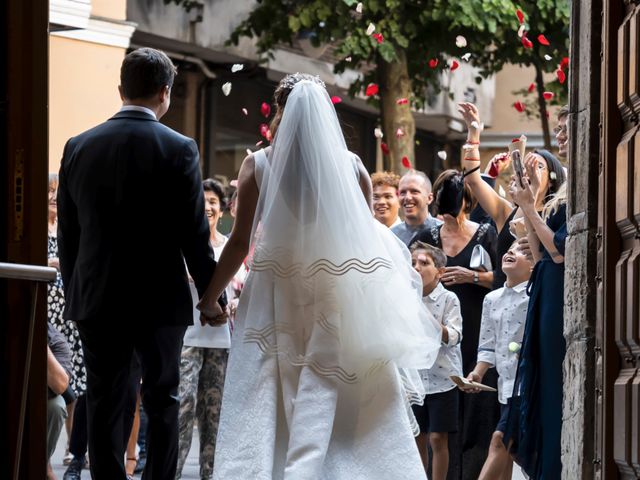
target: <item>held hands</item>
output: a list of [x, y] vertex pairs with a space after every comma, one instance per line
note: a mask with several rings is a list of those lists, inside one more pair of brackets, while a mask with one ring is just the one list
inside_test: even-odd
[[228, 310], [221, 307], [217, 301], [209, 302], [205, 295], [197, 305], [197, 309], [201, 311], [200, 320], [202, 326], [208, 325], [215, 326], [219, 326], [224, 325], [227, 321], [229, 314]]
[[441, 278], [442, 283], [446, 286], [457, 285], [455, 284], [473, 283], [474, 272], [471, 270], [463, 267], [455, 266], [450, 267], [445, 267], [445, 271]]

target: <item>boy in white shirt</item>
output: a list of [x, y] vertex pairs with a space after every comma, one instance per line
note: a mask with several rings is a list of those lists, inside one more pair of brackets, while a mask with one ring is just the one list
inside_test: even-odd
[[431, 368], [420, 372], [427, 393], [422, 406], [414, 405], [413, 410], [421, 432], [415, 439], [426, 471], [428, 467], [428, 445], [433, 451], [431, 480], [446, 480], [449, 462], [448, 434], [458, 431], [458, 416], [459, 394], [454, 383], [450, 380], [449, 375], [462, 375], [462, 357], [460, 347], [462, 336], [462, 319], [459, 301], [456, 295], [439, 284], [447, 261], [445, 254], [439, 249], [421, 242], [416, 242], [411, 246], [413, 268], [421, 275], [423, 286], [423, 301], [435, 318], [442, 326], [442, 343], [436, 361]]
[[[486, 295], [484, 300], [478, 349], [477, 364], [467, 378], [473, 381], [480, 382], [488, 369], [495, 366], [499, 375], [498, 394], [501, 405], [501, 417], [492, 438], [488, 456], [478, 480], [511, 480], [513, 463], [509, 454], [503, 443], [503, 434], [506, 428], [517, 369], [519, 351], [523, 336], [529, 299], [526, 289], [531, 274], [532, 264], [524, 252], [517, 247], [516, 241], [502, 258], [502, 267], [507, 279], [504, 287], [493, 291]], [[464, 389], [465, 392], [476, 393], [478, 389]]]

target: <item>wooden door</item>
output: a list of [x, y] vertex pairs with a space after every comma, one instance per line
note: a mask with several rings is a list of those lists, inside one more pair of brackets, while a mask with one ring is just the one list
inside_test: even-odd
[[600, 163], [598, 277], [599, 282], [596, 355], [598, 398], [596, 409], [596, 447], [599, 451], [597, 477], [607, 479], [640, 479], [640, 334], [640, 124], [640, 50], [640, 2], [616, 0], [603, 2], [602, 125], [602, 146]]

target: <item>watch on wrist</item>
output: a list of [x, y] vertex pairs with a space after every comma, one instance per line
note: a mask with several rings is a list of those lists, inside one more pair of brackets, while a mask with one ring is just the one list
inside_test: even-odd
[[478, 272], [474, 272], [473, 275], [473, 282], [474, 284], [478, 284], [479, 282], [479, 276]]

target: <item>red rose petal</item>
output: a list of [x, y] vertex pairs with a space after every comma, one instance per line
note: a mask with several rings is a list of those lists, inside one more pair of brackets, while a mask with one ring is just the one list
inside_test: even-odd
[[455, 60], [453, 60], [451, 64], [450, 69], [452, 71], [457, 70], [455, 69], [459, 68], [459, 62], [458, 62]]
[[525, 20], [524, 13], [519, 9], [517, 9], [516, 12], [516, 14], [520, 24], [523, 24]]
[[531, 83], [528, 88], [528, 92], [531, 93], [535, 90], [536, 86], [535, 83]]
[[261, 123], [259, 127], [259, 131], [261, 136], [268, 140], [270, 139], [270, 130], [268, 125], [264, 123]]
[[379, 44], [383, 43], [384, 39], [383, 34], [379, 33], [375, 33], [371, 35], [377, 42]]
[[381, 149], [384, 155], [389, 155], [390, 151], [390, 150], [387, 144], [383, 142], [381, 144]]
[[410, 169], [412, 168], [411, 163], [408, 157], [407, 156], [403, 156], [401, 161], [403, 166], [408, 169]]
[[522, 40], [522, 44], [525, 48], [529, 49], [533, 48], [533, 44], [527, 37], [525, 33], [522, 37], [521, 42]]
[[544, 99], [546, 100], [550, 100], [554, 97], [554, 93], [553, 92], [545, 91], [543, 94]]
[[430, 68], [434, 69], [438, 66], [439, 60], [436, 58], [434, 58], [429, 60], [428, 64]]
[[396, 104], [399, 105], [404, 105], [409, 103], [408, 99], [403, 97], [396, 100]]
[[271, 112], [271, 107], [268, 103], [264, 102], [261, 104], [261, 108], [260, 110], [262, 115], [266, 118], [268, 118]]
[[560, 68], [563, 69], [569, 65], [569, 57], [563, 57], [560, 64]]
[[513, 138], [511, 142], [512, 143], [516, 143], [520, 141], [520, 138]]
[[526, 109], [525, 105], [521, 102], [520, 101], [516, 101], [513, 105], [514, 108], [520, 113], [524, 112]]
[[373, 96], [377, 94], [379, 90], [379, 89], [378, 85], [374, 83], [370, 83], [366, 88], [365, 95], [369, 97], [369, 96]]
[[496, 179], [499, 174], [498, 162], [496, 161], [492, 161], [491, 164], [489, 171], [488, 170], [488, 175]]
[[562, 69], [558, 69], [556, 72], [556, 75], [560, 84], [564, 84], [565, 80], [566, 80], [566, 76], [563, 70]]
[[542, 34], [541, 33], [538, 37], [538, 42], [543, 45], [547, 46], [551, 45], [550, 44], [546, 37]]
[[331, 101], [334, 105], [337, 104], [341, 103], [342, 101], [341, 97], [337, 96], [332, 96], [331, 99]]

